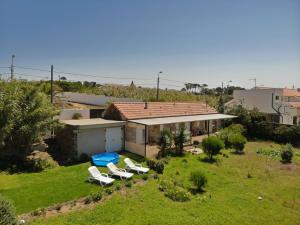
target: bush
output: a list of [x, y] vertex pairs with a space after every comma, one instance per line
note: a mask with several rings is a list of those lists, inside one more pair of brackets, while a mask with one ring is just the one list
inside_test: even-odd
[[103, 196], [103, 193], [101, 192], [95, 192], [97, 193], [92, 193], [91, 196], [91, 198], [93, 202], [97, 202], [101, 200]]
[[72, 119], [77, 120], [81, 119], [83, 117], [81, 113], [76, 112], [76, 113], [73, 114]]
[[173, 144], [173, 136], [170, 130], [164, 129], [165, 130], [161, 131], [160, 136], [157, 143], [160, 147], [160, 151], [158, 155], [159, 158], [167, 156]]
[[16, 216], [16, 212], [15, 208], [10, 200], [9, 200], [1, 195], [0, 196], [0, 224], [3, 225], [13, 225], [17, 224]]
[[224, 149], [224, 144], [222, 140], [215, 136], [211, 136], [202, 140], [202, 146], [204, 151], [208, 156], [211, 161], [213, 157], [213, 156], [218, 154], [223, 147]]
[[146, 181], [147, 179], [148, 181], [148, 174], [143, 174], [142, 177], [142, 179]]
[[31, 171], [37, 172], [42, 171], [46, 169], [49, 169], [54, 168], [59, 166], [57, 162], [53, 160], [53, 159], [47, 152], [33, 151], [26, 159], [26, 164], [27, 168]]
[[175, 185], [177, 184], [169, 180], [162, 180], [159, 185], [159, 190], [163, 191], [166, 197], [167, 197], [173, 200], [173, 201], [177, 201], [182, 202], [190, 200], [190, 193], [187, 191], [182, 187]]
[[163, 174], [164, 168], [164, 163], [161, 161], [153, 159], [148, 159], [147, 162], [147, 166], [148, 164], [149, 168], [155, 171], [159, 174]]
[[290, 144], [286, 144], [288, 145], [282, 146], [281, 151], [281, 158], [283, 163], [291, 163], [293, 156], [293, 149], [291, 145]]
[[190, 175], [190, 180], [193, 184], [197, 191], [202, 191], [205, 186], [207, 183], [207, 178], [205, 174], [201, 171], [199, 170], [195, 170], [197, 171], [192, 171]]
[[113, 189], [109, 188], [106, 188], [105, 191], [106, 194], [111, 195], [113, 193]]
[[245, 129], [242, 125], [238, 124], [233, 124], [228, 127], [221, 130], [220, 131], [218, 135], [218, 136], [224, 143], [226, 148], [230, 148], [232, 147], [231, 144], [228, 139], [231, 134], [243, 134], [245, 133]]
[[228, 142], [229, 142], [233, 149], [235, 149], [237, 153], [239, 153], [243, 152], [245, 145], [247, 141], [245, 137], [242, 134], [238, 133], [232, 134], [234, 133], [230, 134], [228, 138]]
[[128, 180], [125, 181], [125, 186], [129, 188], [133, 187], [132, 186], [132, 182]]

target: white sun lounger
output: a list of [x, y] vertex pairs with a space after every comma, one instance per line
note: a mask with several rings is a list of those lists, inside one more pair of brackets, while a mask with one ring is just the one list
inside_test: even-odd
[[108, 174], [104, 173], [100, 173], [100, 171], [96, 168], [98, 167], [92, 166], [88, 168], [88, 170], [90, 174], [89, 180], [92, 181], [97, 181], [101, 184], [99, 185], [105, 185], [110, 184], [116, 180], [108, 176]]
[[149, 168], [144, 167], [140, 164], [138, 164], [134, 163], [131, 159], [127, 158], [125, 158], [124, 161], [126, 165], [127, 168], [132, 171], [135, 171], [140, 174], [141, 173], [147, 173], [149, 170]]
[[108, 168], [110, 174], [116, 176], [120, 177], [122, 179], [128, 179], [130, 178], [135, 174], [127, 172], [125, 169], [121, 169], [119, 168], [114, 164], [110, 162], [110, 163], [107, 164], [107, 168]]

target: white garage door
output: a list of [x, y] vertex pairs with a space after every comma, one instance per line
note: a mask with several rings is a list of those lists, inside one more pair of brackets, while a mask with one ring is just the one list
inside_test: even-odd
[[123, 134], [121, 127], [117, 127], [115, 128], [107, 128], [106, 131], [106, 151], [109, 152], [121, 151], [122, 150], [123, 142], [122, 138]]

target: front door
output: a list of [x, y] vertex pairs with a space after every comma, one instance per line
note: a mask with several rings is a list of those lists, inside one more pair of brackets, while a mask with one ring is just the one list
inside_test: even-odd
[[106, 144], [105, 142], [106, 148], [106, 152], [113, 152], [120, 151], [122, 150], [123, 142], [123, 135], [122, 128], [120, 127], [116, 127], [114, 128], [107, 128], [106, 131], [106, 135], [105, 133], [106, 139]]

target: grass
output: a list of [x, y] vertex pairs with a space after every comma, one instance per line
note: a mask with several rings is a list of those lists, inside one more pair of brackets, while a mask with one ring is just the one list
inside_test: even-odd
[[[16, 206], [18, 214], [29, 212], [33, 210], [76, 199], [86, 196], [95, 191], [101, 189], [101, 185], [93, 184], [87, 182], [88, 174], [87, 168], [92, 165], [89, 162], [77, 165], [65, 167], [62, 166], [57, 168], [38, 173], [23, 173], [11, 175], [4, 173], [0, 173], [0, 193], [13, 200]], [[121, 159], [119, 165], [120, 167], [124, 168], [123, 159]], [[101, 172], [107, 172], [107, 168], [101, 168]], [[118, 184], [120, 181], [116, 180]]]
[[[229, 154], [228, 158], [219, 156], [218, 163], [212, 163], [203, 162], [204, 155], [199, 156], [187, 154], [185, 157], [171, 158], [165, 169], [163, 177], [168, 178], [172, 177], [178, 179], [186, 187], [190, 187], [189, 176], [191, 171], [197, 168], [205, 172], [208, 178], [208, 184], [204, 193], [193, 195], [191, 201], [185, 202], [175, 202], [165, 197], [163, 193], [158, 190], [158, 181], [150, 178], [145, 185], [131, 188], [128, 194], [120, 193], [114, 194], [112, 198], [90, 209], [77, 211], [53, 217], [36, 219], [32, 224], [56, 224], [60, 225], [69, 224], [89, 225], [102, 224], [142, 224], [225, 224], [299, 224], [300, 218], [300, 156], [297, 152], [292, 166], [282, 165], [279, 160], [255, 153], [258, 148], [271, 146], [276, 144], [265, 142], [249, 142], [246, 146], [246, 154], [242, 155]], [[40, 202], [53, 202], [64, 201], [67, 197], [63, 193], [71, 198], [87, 193], [98, 186], [88, 184], [83, 181], [86, 176], [87, 163], [73, 167], [55, 169], [41, 174], [3, 175], [11, 179], [6, 183], [0, 175], [0, 182], [1, 192], [15, 201], [19, 212], [21, 207], [22, 211], [27, 211], [40, 206]], [[58, 184], [53, 183], [50, 193], [40, 188], [49, 186], [41, 184], [42, 176], [48, 177], [52, 173], [58, 174], [57, 170], [66, 172], [58, 178], [51, 177], [52, 181], [57, 180]], [[30, 196], [31, 202], [22, 202], [30, 197], [26, 195], [38, 190], [41, 200]], [[30, 184], [22, 184], [13, 176], [20, 176], [24, 180], [31, 178]], [[67, 176], [75, 176], [67, 182], [63, 192], [63, 178]], [[67, 187], [73, 181], [75, 183], [70, 192]], [[23, 194], [17, 193], [25, 187]], [[263, 200], [258, 200], [258, 196], [262, 196]], [[73, 172], [75, 167], [77, 172]], [[248, 178], [250, 173], [252, 178]]]

